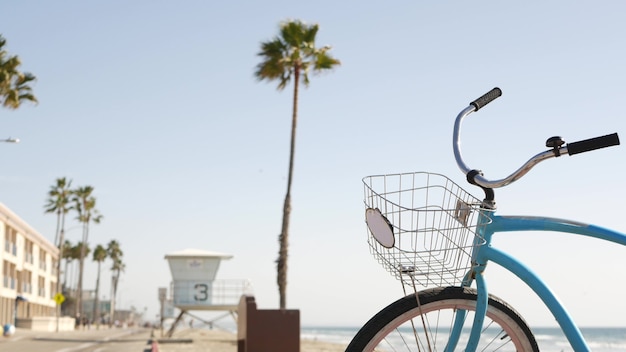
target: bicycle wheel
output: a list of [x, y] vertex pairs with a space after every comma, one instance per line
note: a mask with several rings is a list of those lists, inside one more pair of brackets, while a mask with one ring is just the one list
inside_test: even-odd
[[[367, 322], [360, 330], [347, 347], [346, 352], [397, 351], [446, 351], [449, 333], [452, 329], [455, 313], [459, 310], [467, 310], [461, 337], [455, 349], [460, 351], [465, 348], [473, 320], [477, 296], [475, 289], [458, 287], [428, 289], [402, 298], [386, 307]], [[490, 295], [488, 309], [477, 351], [539, 351], [535, 338], [522, 317], [506, 303], [497, 297]]]

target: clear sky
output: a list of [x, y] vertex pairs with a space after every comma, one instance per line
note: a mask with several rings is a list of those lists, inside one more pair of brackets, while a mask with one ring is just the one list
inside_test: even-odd
[[[276, 36], [280, 21], [291, 18], [320, 23], [317, 46], [329, 44], [342, 66], [328, 74], [313, 77], [309, 89], [301, 90], [295, 167], [287, 307], [301, 309], [302, 325], [359, 325], [402, 294], [400, 286], [368, 253], [361, 178], [366, 175], [427, 170], [447, 174], [461, 184], [464, 178], [455, 165], [451, 147], [452, 122], [460, 109], [496, 85], [502, 88], [504, 96], [465, 122], [463, 145], [467, 163], [492, 178], [503, 178], [543, 148], [546, 138], [559, 134], [569, 142], [618, 131], [626, 139], [625, 101], [626, 59], [626, 3], [618, 1], [429, 2], [333, 1], [302, 2], [284, 1], [24, 1], [3, 2], [0, 8], [0, 32], [8, 42], [6, 49], [22, 59], [22, 69], [38, 76], [33, 90], [40, 102], [36, 107], [26, 104], [17, 111], [0, 110], [0, 137], [19, 137], [22, 143], [0, 145], [3, 166], [0, 175], [0, 200], [50, 240], [54, 239], [55, 217], [42, 212], [47, 192], [57, 177], [69, 177], [75, 186], [92, 185], [104, 220], [90, 231], [90, 245], [120, 241], [127, 262], [117, 297], [122, 307], [147, 308], [149, 318], [158, 314], [157, 288], [168, 286], [171, 278], [164, 254], [190, 248], [234, 254], [233, 260], [223, 262], [217, 278], [252, 280], [259, 309], [278, 308], [275, 266], [287, 176], [292, 90], [278, 92], [274, 83], [259, 83], [253, 77], [260, 42]], [[503, 234], [495, 243], [525, 260], [558, 293], [580, 325], [624, 325], [626, 248], [583, 237], [536, 234]], [[626, 150], [623, 146], [578, 156], [553, 159], [536, 167], [525, 179], [496, 193], [500, 214], [536, 214], [575, 219], [625, 231], [624, 216]], [[528, 289], [495, 266], [488, 268], [490, 291], [512, 303], [533, 325], [556, 324]], [[89, 263], [84, 289], [95, 287], [95, 263]], [[74, 242], [81, 237], [74, 221], [68, 221], [67, 237]], [[108, 297], [110, 272], [105, 264], [102, 293]]]

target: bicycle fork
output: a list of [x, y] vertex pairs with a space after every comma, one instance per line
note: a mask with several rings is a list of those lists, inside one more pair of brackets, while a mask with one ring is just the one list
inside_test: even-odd
[[[488, 306], [488, 295], [485, 281], [481, 272], [472, 272], [468, 276], [473, 274], [476, 283], [477, 291], [477, 299], [475, 312], [468, 342], [464, 351], [469, 352], [474, 352], [478, 345], [482, 331]], [[462, 333], [464, 324], [466, 320], [467, 310], [460, 309], [455, 312], [455, 319], [448, 343], [444, 351], [447, 352], [451, 352], [455, 351]], [[465, 280], [463, 286], [471, 286], [472, 279], [468, 280]]]
[[[475, 312], [468, 342], [465, 351], [468, 352], [474, 352], [478, 345], [488, 307], [488, 293], [486, 283], [483, 276], [483, 272], [486, 266], [486, 261], [478, 261], [478, 251], [472, 252], [472, 261], [475, 265], [466, 275], [462, 283], [462, 287], [471, 287], [474, 281], [476, 282], [477, 294], [477, 299]], [[455, 312], [455, 319], [448, 343], [444, 352], [454, 352], [457, 346], [466, 320], [467, 311], [460, 309]], [[474, 246], [479, 249], [481, 240], [486, 240], [487, 244], [491, 241], [491, 233], [486, 235], [484, 226], [489, 222], [489, 217], [482, 215], [478, 227], [479, 236], [474, 239]]]

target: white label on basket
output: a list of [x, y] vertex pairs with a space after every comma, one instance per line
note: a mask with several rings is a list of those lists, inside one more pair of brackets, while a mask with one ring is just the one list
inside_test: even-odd
[[457, 199], [457, 202], [455, 212], [455, 217], [463, 226], [467, 227], [467, 222], [471, 211], [471, 207], [460, 199]]
[[385, 216], [378, 209], [366, 208], [366, 223], [373, 237], [383, 246], [387, 248], [391, 248], [394, 246], [395, 242], [392, 226]]

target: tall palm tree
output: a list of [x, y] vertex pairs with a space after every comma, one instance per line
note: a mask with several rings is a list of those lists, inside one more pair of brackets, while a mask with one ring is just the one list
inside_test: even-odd
[[87, 250], [89, 231], [89, 227], [91, 223], [99, 224], [102, 218], [95, 206], [96, 204], [96, 198], [92, 195], [94, 188], [91, 186], [85, 186], [75, 189], [73, 192], [74, 209], [78, 212], [78, 220], [82, 225], [83, 234], [82, 232], [81, 250], [79, 262], [79, 274], [77, 292], [77, 300], [78, 312], [82, 317], [82, 292], [84, 268], [84, 260], [87, 255]]
[[99, 244], [94, 250], [93, 255], [93, 261], [96, 261], [98, 264], [96, 284], [95, 293], [95, 298], [92, 317], [96, 322], [97, 327], [99, 328], [100, 324], [99, 290], [100, 283], [101, 263], [106, 259], [108, 255], [107, 250], [103, 246]]
[[[67, 213], [71, 208], [69, 205], [70, 201], [70, 192], [71, 180], [68, 181], [65, 177], [56, 179], [56, 183], [49, 189], [47, 202], [45, 206], [45, 213], [56, 213], [57, 217], [55, 236], [55, 244], [59, 250], [59, 257], [57, 263], [57, 284], [56, 291], [57, 293], [61, 292], [61, 264], [63, 256], [64, 233], [65, 223], [65, 217]], [[56, 314], [57, 318], [56, 330], [58, 333], [59, 325], [58, 319], [60, 315], [61, 305], [57, 306]]]
[[113, 321], [115, 309], [116, 297], [117, 290], [120, 277], [125, 268], [125, 265], [122, 260], [123, 254], [119, 242], [115, 240], [111, 240], [107, 246], [107, 252], [109, 257], [113, 262], [111, 269], [112, 273], [111, 292], [111, 297], [109, 325], [111, 325]]
[[308, 25], [298, 20], [292, 20], [281, 23], [279, 35], [269, 41], [261, 43], [261, 50], [257, 55], [262, 57], [262, 62], [258, 64], [255, 75], [258, 80], [278, 81], [277, 90], [283, 90], [293, 77], [294, 83], [292, 121], [287, 191], [284, 202], [282, 226], [279, 238], [280, 247], [277, 262], [277, 281], [280, 298], [280, 308], [284, 309], [286, 305], [287, 264], [288, 253], [289, 223], [291, 209], [291, 188], [293, 176], [295, 144], [297, 120], [299, 86], [301, 77], [305, 87], [309, 85], [309, 71], [316, 73], [329, 70], [340, 65], [340, 61], [332, 57], [329, 53], [332, 47], [326, 46], [319, 48], [315, 48], [315, 39], [319, 28], [318, 24]]
[[5, 107], [12, 109], [16, 109], [21, 105], [22, 101], [30, 101], [36, 103], [37, 101], [29, 84], [35, 80], [35, 76], [29, 73], [22, 73], [17, 68], [22, 64], [17, 56], [9, 56], [7, 51], [3, 48], [7, 41], [0, 35], [0, 102]]

